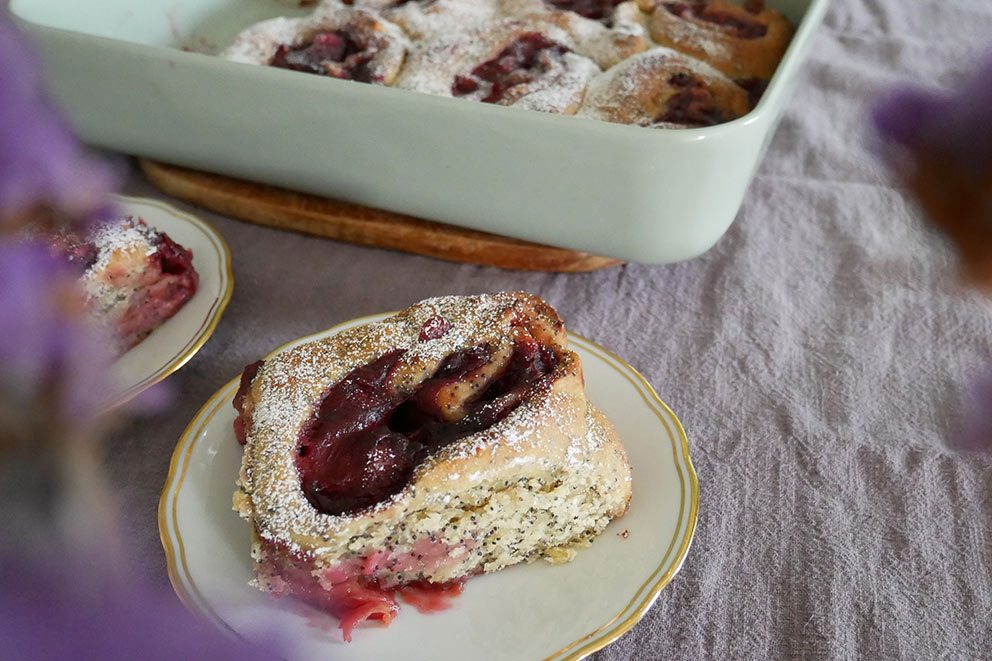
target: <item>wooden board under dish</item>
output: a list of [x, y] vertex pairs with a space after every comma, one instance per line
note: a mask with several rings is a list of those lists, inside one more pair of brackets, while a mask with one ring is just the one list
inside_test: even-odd
[[142, 159], [139, 164], [151, 182], [164, 192], [206, 209], [250, 222], [361, 245], [402, 251], [450, 261], [521, 270], [557, 272], [579, 272], [596, 270], [623, 263], [619, 260], [500, 236], [275, 187]]

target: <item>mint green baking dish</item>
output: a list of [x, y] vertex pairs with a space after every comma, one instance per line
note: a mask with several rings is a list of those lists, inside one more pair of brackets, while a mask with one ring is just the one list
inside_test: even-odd
[[798, 26], [798, 31], [759, 106], [743, 118], [715, 127], [685, 130], [648, 129], [513, 109], [230, 62], [182, 47], [225, 47], [240, 30], [259, 20], [301, 11], [269, 0], [10, 0], [10, 11], [40, 43], [47, 64], [51, 90], [81, 137], [92, 145], [467, 227], [642, 263], [666, 263], [691, 258], [709, 249], [731, 226], [829, 0], [773, 0]]

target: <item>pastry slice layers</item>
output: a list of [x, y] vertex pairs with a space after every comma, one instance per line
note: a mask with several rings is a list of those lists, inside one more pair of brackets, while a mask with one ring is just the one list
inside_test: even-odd
[[168, 235], [149, 226], [140, 218], [122, 217], [100, 223], [83, 237], [65, 234], [52, 238], [53, 250], [79, 271], [89, 310], [96, 322], [105, 327], [114, 340], [118, 353], [123, 353], [138, 344], [154, 330], [178, 312], [196, 293], [200, 278], [193, 264], [193, 252], [173, 241]]
[[580, 358], [569, 349], [562, 319], [537, 296], [519, 293], [428, 299], [392, 317], [296, 347], [246, 368], [236, 400], [236, 435], [245, 448], [234, 508], [252, 524], [257, 587], [277, 595], [295, 595], [339, 617], [346, 640], [354, 626], [365, 620], [390, 621], [398, 611], [398, 595], [424, 611], [443, 606], [448, 595], [458, 593], [465, 577], [540, 558], [564, 563], [627, 509], [631, 494], [631, 473], [623, 446], [608, 420], [585, 399]]

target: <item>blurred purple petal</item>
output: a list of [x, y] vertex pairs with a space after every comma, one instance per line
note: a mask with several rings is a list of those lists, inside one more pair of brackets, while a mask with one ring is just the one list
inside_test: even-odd
[[937, 155], [957, 163], [964, 168], [992, 168], [992, 123], [989, 119], [992, 114], [992, 54], [991, 52], [955, 91], [945, 91], [911, 85], [899, 86], [881, 97], [871, 109], [872, 119], [878, 134], [885, 142], [907, 148], [918, 158], [927, 158]]
[[0, 648], [5, 659], [140, 659], [144, 660], [205, 659], [248, 661], [277, 658], [272, 647], [252, 646], [228, 636], [205, 620], [194, 616], [186, 610], [171, 591], [144, 588], [140, 581], [123, 591], [80, 588], [80, 578], [54, 565], [42, 572], [37, 564], [28, 566], [22, 557], [6, 557], [0, 564]]
[[971, 285], [992, 291], [992, 120], [992, 52], [952, 91], [929, 90], [915, 86], [899, 87], [882, 96], [872, 108], [872, 117], [877, 134], [883, 143], [883, 156], [929, 220], [952, 241], [960, 257], [962, 277]]
[[87, 425], [107, 402], [111, 393], [108, 370], [113, 357], [102, 333], [95, 329], [84, 309], [82, 296], [75, 277], [64, 263], [56, 259], [46, 245], [32, 242], [0, 242], [0, 281], [4, 285], [0, 292], [0, 362], [5, 368], [0, 373], [0, 396], [14, 404], [9, 409], [29, 411], [40, 403], [52, 408], [50, 414], [77, 425]]
[[931, 127], [945, 115], [950, 102], [947, 98], [933, 91], [916, 88], [896, 88], [885, 95], [872, 107], [872, 119], [879, 134], [885, 139], [904, 147], [916, 147], [921, 137], [927, 135]]
[[60, 115], [49, 102], [42, 87], [38, 60], [26, 39], [14, 26], [6, 12], [0, 9], [0, 97], [0, 230], [40, 209], [50, 210], [66, 220], [87, 220], [106, 204], [108, 194], [114, 187], [117, 177], [113, 169], [85, 153]]
[[148, 388], [137, 395], [125, 406], [128, 413], [138, 413], [149, 415], [164, 412], [173, 402], [175, 398], [175, 390], [169, 382], [161, 382]]
[[[106, 579], [116, 573], [111, 551], [117, 548], [112, 501], [99, 475], [101, 465], [94, 444], [65, 444], [75, 437], [92, 436], [105, 404], [112, 398], [109, 369], [114, 357], [102, 333], [93, 326], [74, 270], [43, 240], [0, 240], [0, 450], [8, 440], [25, 462], [0, 464], [15, 479], [0, 482], [25, 498], [4, 497], [0, 543], [0, 657], [35, 659], [269, 659], [273, 650], [251, 648], [228, 637], [206, 621], [190, 615], [169, 590], [148, 588], [133, 575], [121, 576], [123, 583]], [[14, 26], [0, 1], [0, 237], [30, 223], [75, 224], [107, 212], [108, 195], [116, 180], [111, 168], [87, 155], [43, 91], [36, 54]], [[79, 531], [86, 531], [100, 546], [86, 554]], [[166, 392], [160, 389], [147, 397], [159, 400]]]

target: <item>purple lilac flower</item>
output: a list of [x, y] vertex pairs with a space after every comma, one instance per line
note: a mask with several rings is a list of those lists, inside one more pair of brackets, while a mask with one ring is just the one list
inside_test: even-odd
[[0, 375], [0, 421], [7, 424], [0, 432], [0, 440], [22, 427], [36, 425], [40, 418], [53, 433], [65, 433], [89, 424], [111, 395], [107, 372], [112, 358], [100, 332], [90, 326], [74, 275], [41, 242], [17, 244], [11, 234], [29, 223], [43, 231], [46, 225], [71, 225], [88, 220], [106, 209], [114, 177], [110, 167], [87, 156], [55, 108], [48, 101], [44, 93], [37, 57], [27, 39], [16, 29], [8, 13], [0, 8], [0, 131], [0, 283], [0, 362], [5, 366]]
[[102, 335], [93, 328], [85, 311], [75, 275], [61, 262], [54, 257], [47, 246], [32, 242], [0, 242], [0, 282], [3, 286], [0, 296], [0, 364], [4, 365], [0, 378], [0, 398], [7, 413], [27, 413], [43, 405], [45, 421], [64, 425], [84, 425], [89, 424], [111, 394], [108, 372], [112, 357]]
[[26, 565], [16, 558], [4, 558], [0, 565], [0, 646], [4, 659], [60, 659], [143, 660], [206, 659], [248, 661], [278, 658], [274, 652], [264, 646], [252, 646], [229, 637], [209, 623], [190, 614], [171, 593], [133, 585], [122, 591], [102, 592], [87, 583], [85, 579], [56, 564], [42, 573], [36, 565]]
[[73, 442], [95, 431], [110, 392], [109, 369], [113, 357], [102, 335], [91, 324], [75, 271], [42, 239], [14, 239], [13, 234], [27, 224], [72, 225], [100, 213], [113, 182], [110, 169], [85, 156], [69, 129], [43, 96], [35, 57], [0, 5], [0, 333], [0, 464], [2, 504], [0, 515], [0, 649], [4, 658], [194, 659], [273, 659], [272, 650], [252, 648], [232, 640], [208, 623], [189, 614], [170, 591], [146, 588], [130, 567], [117, 529], [114, 499], [107, 489], [96, 444]]
[[[992, 57], [991, 53], [956, 90], [948, 92], [909, 86], [894, 89], [878, 101], [872, 111], [874, 125], [887, 150], [885, 156], [904, 181], [928, 219], [951, 239], [961, 257], [963, 274], [970, 284], [992, 292]], [[950, 442], [961, 450], [992, 450], [992, 376], [991, 372], [973, 384], [966, 402], [962, 432]]]
[[949, 237], [961, 255], [963, 276], [973, 285], [992, 291], [992, 124], [989, 120], [992, 104], [992, 53], [956, 91], [945, 92], [912, 86], [896, 88], [883, 97], [873, 108], [873, 119], [878, 134], [887, 148], [885, 155], [905, 182], [927, 218]]
[[106, 207], [108, 194], [114, 186], [116, 175], [109, 166], [86, 155], [60, 115], [47, 100], [41, 83], [39, 64], [33, 50], [11, 21], [6, 11], [0, 6], [0, 93], [0, 233], [15, 230], [31, 216], [42, 212], [61, 221], [87, 219]]
[[893, 89], [876, 103], [872, 111], [873, 120], [878, 133], [888, 144], [906, 149], [912, 158], [925, 159], [933, 157], [936, 153], [955, 160], [961, 165], [986, 169], [992, 168], [992, 123], [989, 119], [992, 108], [992, 54], [989, 54], [957, 90], [949, 92], [916, 86], [904, 86]]

